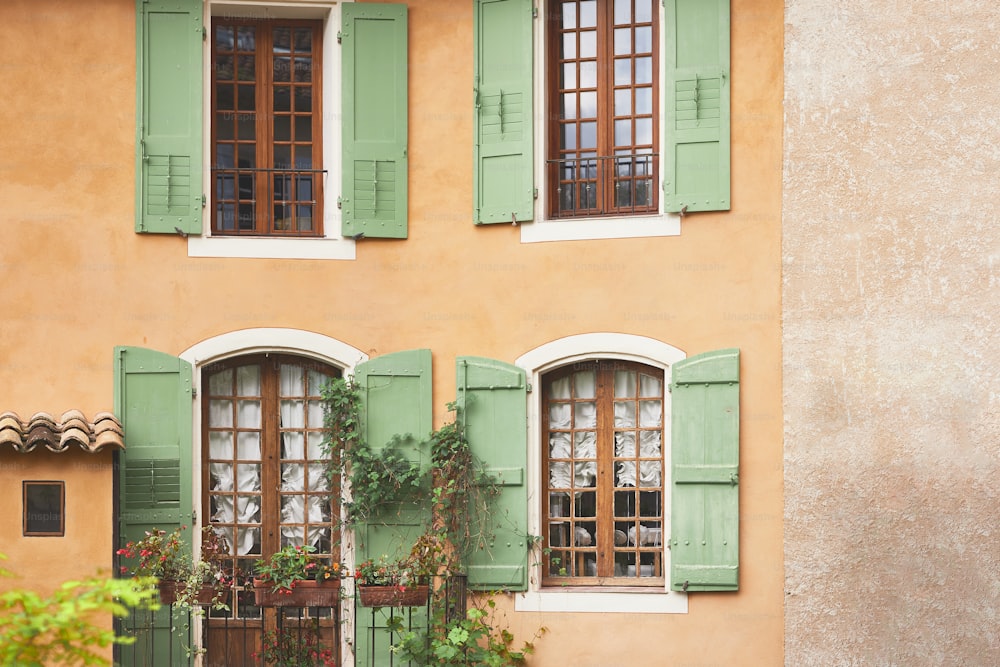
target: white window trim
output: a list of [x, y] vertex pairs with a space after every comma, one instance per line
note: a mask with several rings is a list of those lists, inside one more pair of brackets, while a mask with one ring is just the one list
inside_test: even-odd
[[341, 24], [341, 2], [326, 0], [299, 0], [295, 2], [244, 0], [240, 1], [206, 0], [204, 10], [204, 24], [210, 34], [212, 16], [250, 16], [264, 18], [307, 18], [324, 20], [322, 97], [323, 119], [323, 165], [326, 172], [323, 185], [324, 209], [323, 223], [324, 238], [239, 237], [211, 236], [211, 194], [213, 186], [211, 172], [211, 34], [203, 46], [204, 87], [203, 104], [203, 159], [204, 165], [203, 190], [206, 194], [206, 204], [203, 215], [201, 236], [188, 236], [188, 257], [356, 260], [356, 241], [340, 235], [342, 216], [336, 202], [341, 186], [341, 88], [340, 84], [341, 54], [337, 39]]
[[[229, 332], [206, 339], [186, 349], [178, 356], [193, 366], [192, 387], [197, 398], [192, 401], [192, 506], [200, 509], [202, 497], [201, 479], [202, 425], [202, 403], [201, 370], [207, 365], [234, 357], [263, 353], [281, 353], [317, 360], [340, 369], [345, 377], [353, 375], [357, 365], [369, 359], [368, 355], [359, 349], [323, 334], [291, 328], [253, 328]], [[350, 639], [354, 633], [354, 616], [347, 596], [339, 613], [343, 623], [340, 650], [346, 664], [353, 664], [354, 648]], [[342, 556], [350, 569], [354, 564], [354, 531], [345, 531], [342, 535]], [[194, 618], [194, 636], [201, 637], [203, 617]], [[196, 541], [201, 536], [196, 532]]]
[[[663, 170], [661, 165], [659, 188], [659, 213], [655, 215], [637, 216], [612, 216], [596, 218], [549, 218], [549, 188], [547, 183], [546, 154], [547, 118], [546, 63], [546, 29], [545, 12], [540, 12], [540, 18], [533, 21], [533, 82], [535, 111], [534, 136], [534, 171], [539, 188], [539, 195], [534, 204], [534, 222], [520, 223], [520, 242], [527, 243], [556, 241], [677, 236], [681, 233], [680, 215], [663, 212]], [[665, 158], [666, 136], [664, 125], [665, 77], [662, 51], [659, 71], [660, 139], [659, 151], [661, 164]], [[662, 3], [656, 3], [662, 32], [665, 19], [665, 12]]]
[[[687, 356], [682, 350], [651, 338], [627, 334], [604, 332], [575, 335], [552, 341], [527, 352], [515, 361], [515, 365], [525, 370], [534, 391], [529, 393], [527, 410], [528, 426], [527, 478], [528, 482], [528, 534], [541, 534], [540, 496], [541, 482], [541, 376], [548, 371], [568, 363], [595, 358], [612, 358], [639, 362], [663, 369], [668, 382], [671, 366]], [[546, 612], [644, 613], [662, 614], [688, 613], [687, 593], [670, 591], [666, 583], [663, 588], [632, 592], [541, 587], [541, 559], [533, 553], [529, 573], [529, 589], [526, 593], [515, 593], [515, 611]], [[664, 508], [665, 524], [670, 520], [670, 449], [669, 444], [670, 422], [670, 402], [666, 399], [664, 407], [664, 451], [665, 479]], [[666, 573], [670, 567], [670, 551], [664, 547], [662, 562]]]

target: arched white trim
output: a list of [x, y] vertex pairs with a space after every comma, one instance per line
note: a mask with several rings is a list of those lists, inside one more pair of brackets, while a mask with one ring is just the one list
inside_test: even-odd
[[[600, 332], [569, 336], [544, 344], [525, 353], [514, 364], [525, 370], [532, 387], [539, 388], [529, 394], [527, 407], [528, 429], [527, 477], [528, 481], [528, 533], [538, 535], [541, 530], [539, 491], [542, 487], [540, 466], [541, 456], [541, 377], [545, 372], [566, 364], [589, 359], [610, 358], [639, 362], [664, 369], [665, 379], [669, 383], [671, 365], [687, 357], [681, 349], [651, 338], [623, 333]], [[532, 567], [528, 592], [514, 595], [516, 611], [549, 612], [647, 613], [688, 613], [687, 594], [669, 591], [667, 586], [658, 591], [628, 592], [605, 592], [593, 589], [587, 591], [540, 588], [540, 562]], [[669, 447], [670, 419], [670, 403], [664, 406], [665, 429], [664, 460], [666, 472], [670, 470]], [[665, 480], [664, 513], [669, 518], [669, 473]], [[664, 550], [664, 566], [669, 572], [669, 550]]]
[[328, 363], [341, 369], [347, 374], [352, 373], [356, 365], [368, 359], [368, 355], [356, 348], [326, 335], [303, 330], [287, 328], [252, 328], [228, 332], [199, 342], [185, 350], [179, 356], [196, 367], [204, 364], [242, 355], [265, 352], [282, 352], [311, 358]]

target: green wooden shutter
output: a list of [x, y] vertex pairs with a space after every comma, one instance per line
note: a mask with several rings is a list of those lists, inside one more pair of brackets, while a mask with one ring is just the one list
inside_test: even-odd
[[474, 223], [483, 224], [531, 220], [533, 216], [534, 188], [533, 182], [532, 25], [532, 6], [530, 0], [476, 0], [474, 6], [474, 208]]
[[137, 101], [136, 232], [173, 233], [178, 229], [187, 234], [202, 234], [202, 47], [203, 41], [202, 0], [137, 0]]
[[345, 237], [363, 234], [368, 237], [407, 238], [407, 99], [407, 9], [405, 5], [349, 2], [342, 5], [342, 27], [343, 63], [342, 68], [343, 139], [342, 232]]
[[[188, 526], [183, 534], [187, 544], [191, 545], [192, 507], [192, 368], [187, 362], [163, 353], [135, 347], [117, 347], [115, 351], [115, 413], [123, 423], [125, 448], [119, 459], [119, 544], [141, 539], [146, 531], [158, 528], [169, 532], [180, 526]], [[121, 650], [121, 664], [126, 666], [147, 664], [186, 665], [185, 644], [191, 645], [186, 633], [171, 631], [182, 622], [183, 610], [179, 610], [171, 620], [167, 607], [153, 614], [150, 632], [139, 632], [134, 645]]]
[[739, 349], [727, 349], [697, 355], [674, 365], [672, 376], [672, 494], [670, 554], [671, 558], [671, 589], [693, 591], [729, 591], [738, 589], [739, 493], [738, 488], [739, 440]]
[[666, 148], [662, 166], [664, 182], [665, 209], [672, 212], [685, 211], [730, 210], [730, 17], [729, 0], [666, 0], [664, 34], [665, 107], [664, 132]]
[[489, 528], [490, 542], [470, 554], [468, 568], [468, 585], [474, 589], [526, 590], [528, 546], [527, 542], [526, 429], [526, 404], [527, 382], [523, 369], [498, 361], [475, 357], [460, 357], [457, 361], [457, 383], [459, 414], [473, 454], [484, 463], [492, 478], [500, 484], [501, 490]]
[[[362, 395], [362, 417], [366, 441], [376, 451], [384, 447], [394, 436], [411, 435], [417, 440], [425, 440], [433, 427], [431, 350], [421, 349], [388, 354], [357, 365], [355, 380]], [[407, 553], [413, 541], [429, 517], [424, 512], [412, 507], [403, 506], [384, 509], [378, 520], [357, 528], [359, 559], [385, 554], [395, 557]], [[429, 451], [412, 443], [401, 448], [410, 460], [419, 462], [423, 466], [429, 466]]]

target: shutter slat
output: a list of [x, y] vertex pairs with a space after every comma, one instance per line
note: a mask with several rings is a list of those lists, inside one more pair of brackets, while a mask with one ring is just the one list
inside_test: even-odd
[[532, 220], [534, 199], [533, 170], [532, 87], [532, 9], [530, 0], [476, 0], [474, 7], [474, 166], [473, 170], [474, 224], [507, 223]]
[[500, 361], [476, 357], [460, 357], [457, 361], [457, 388], [460, 419], [474, 456], [484, 463], [488, 475], [498, 484], [500, 492], [493, 503], [488, 531], [490, 542], [469, 555], [468, 582], [470, 588], [480, 590], [527, 590], [527, 490], [525, 476], [527, 454], [526, 377], [522, 369]]
[[730, 209], [730, 15], [729, 0], [665, 0], [665, 21], [664, 70], [667, 78], [664, 132], [667, 144], [663, 164], [665, 210], [675, 212], [683, 209], [688, 212]]
[[342, 231], [344, 236], [363, 235], [374, 238], [407, 238], [407, 146], [408, 138], [407, 9], [406, 5], [389, 4], [344, 3], [342, 27], [343, 62], [342, 75], [343, 111], [342, 138], [343, 142]]
[[672, 481], [670, 541], [671, 571], [671, 589], [691, 591], [725, 591], [738, 589], [739, 561], [739, 350], [727, 349], [695, 356], [673, 365], [671, 390], [672, 412], [671, 423]]
[[137, 73], [136, 220], [136, 232], [175, 234], [177, 228], [188, 234], [202, 234], [202, 0], [137, 0]]

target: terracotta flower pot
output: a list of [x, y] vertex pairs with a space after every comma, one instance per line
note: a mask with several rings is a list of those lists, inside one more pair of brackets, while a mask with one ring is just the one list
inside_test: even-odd
[[358, 585], [359, 597], [359, 604], [363, 607], [378, 607], [389, 606], [393, 607], [412, 606], [420, 606], [426, 604], [429, 594], [429, 585], [414, 585], [405, 587], [386, 585]]
[[254, 579], [254, 593], [257, 606], [266, 607], [282, 607], [286, 606], [303, 607], [331, 607], [337, 605], [341, 583], [339, 579], [332, 579], [323, 581], [307, 580], [296, 581], [291, 591], [274, 589], [266, 583], [258, 579]]

